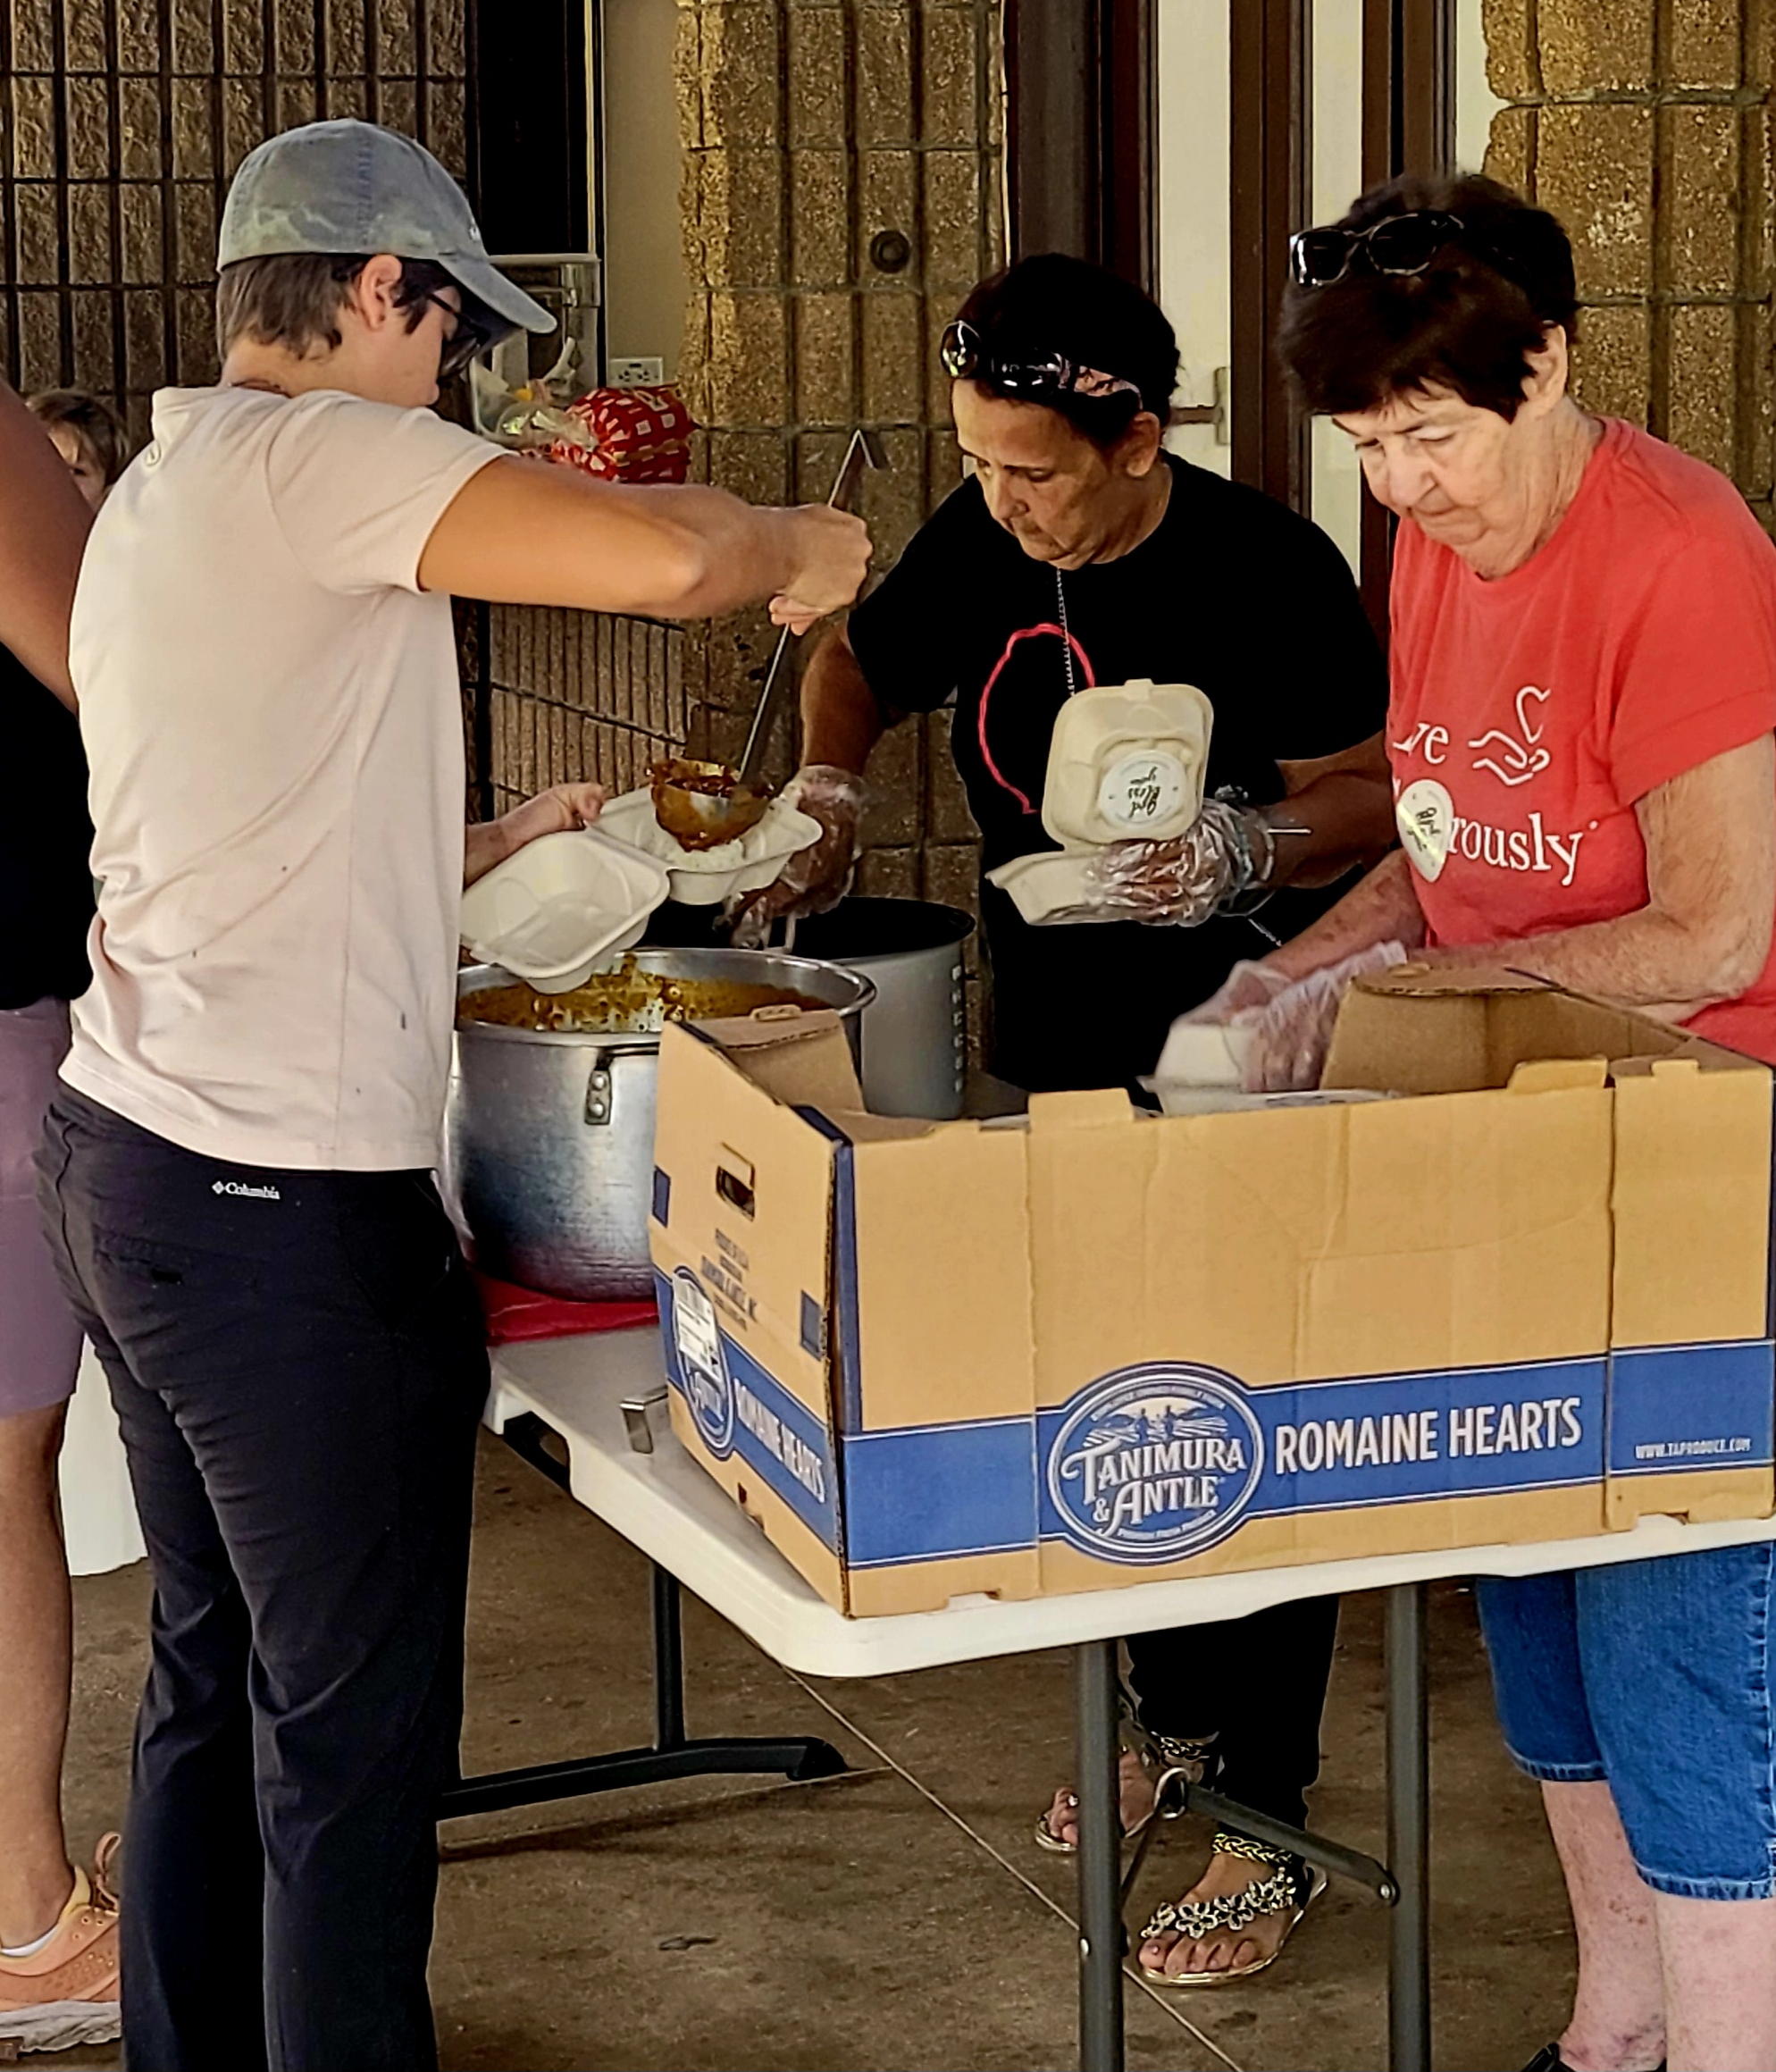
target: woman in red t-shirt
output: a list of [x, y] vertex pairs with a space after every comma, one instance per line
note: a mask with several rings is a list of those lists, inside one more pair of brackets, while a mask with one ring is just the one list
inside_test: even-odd
[[[1570, 244], [1559, 223], [1490, 180], [1397, 181], [1364, 197], [1341, 223], [1296, 239], [1285, 320], [1285, 354], [1310, 406], [1351, 435], [1372, 493], [1401, 519], [1393, 581], [1392, 699], [1387, 736], [1403, 845], [1321, 922], [1224, 990], [1216, 1018], [1244, 1009], [1273, 1081], [1306, 1077], [1344, 966], [1396, 959], [1406, 950], [1510, 944], [1511, 961], [1577, 991], [1628, 1003], [1776, 1062], [1776, 554], [1729, 482], [1632, 426], [1588, 415], [1567, 394], [1576, 296]], [[1544, 1790], [1577, 1919], [1581, 1973], [1570, 2026], [1533, 2061], [1540, 2072], [1776, 2068], [1776, 1718], [1767, 1641], [1776, 1607], [1770, 1544], [1481, 1585], [1481, 1606], [1507, 1744]]]

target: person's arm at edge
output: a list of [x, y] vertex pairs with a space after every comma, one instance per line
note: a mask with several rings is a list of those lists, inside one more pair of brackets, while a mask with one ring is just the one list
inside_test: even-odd
[[55, 449], [16, 393], [0, 382], [0, 640], [27, 670], [72, 711], [76, 703], [68, 667], [68, 623], [91, 514]]
[[820, 506], [789, 509], [752, 507], [722, 491], [693, 485], [649, 486], [602, 482], [567, 468], [507, 455], [483, 466], [465, 483], [434, 526], [420, 558], [420, 587], [494, 602], [557, 606], [671, 618], [716, 617], [768, 597], [774, 617], [800, 630], [852, 600], [867, 566], [867, 541], [859, 521]]
[[533, 841], [553, 833], [568, 832], [595, 824], [610, 795], [606, 787], [595, 782], [558, 784], [528, 800], [492, 821], [468, 824], [465, 834], [464, 886], [473, 883]]

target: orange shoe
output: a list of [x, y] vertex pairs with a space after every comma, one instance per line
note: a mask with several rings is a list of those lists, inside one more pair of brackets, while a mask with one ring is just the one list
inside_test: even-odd
[[0, 1957], [0, 2035], [26, 2051], [57, 2050], [114, 2041], [120, 2033], [118, 1902], [108, 1876], [120, 1838], [113, 1833], [100, 1841], [92, 1873], [76, 1870], [74, 1890], [46, 1942], [28, 1957]]

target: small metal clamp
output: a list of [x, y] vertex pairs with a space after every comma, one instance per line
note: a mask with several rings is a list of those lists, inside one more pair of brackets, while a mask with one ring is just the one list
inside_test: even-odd
[[650, 1455], [655, 1450], [654, 1439], [649, 1414], [651, 1410], [666, 1401], [668, 1390], [664, 1384], [642, 1396], [624, 1400], [621, 1405], [628, 1441], [632, 1451]]

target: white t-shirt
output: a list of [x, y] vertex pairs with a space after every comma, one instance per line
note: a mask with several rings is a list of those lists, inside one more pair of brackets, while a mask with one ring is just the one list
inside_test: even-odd
[[71, 663], [91, 776], [95, 873], [104, 883], [90, 944], [94, 986], [76, 1006], [67, 1083], [175, 1145], [242, 1164], [357, 1170], [424, 1168], [436, 1163], [448, 1068], [465, 818], [463, 727], [449, 598], [418, 591], [418, 559], [438, 517], [498, 449], [436, 416], [327, 390], [291, 399], [252, 389], [163, 390], [153, 408], [154, 440], [114, 488], [90, 534], [72, 613]]

